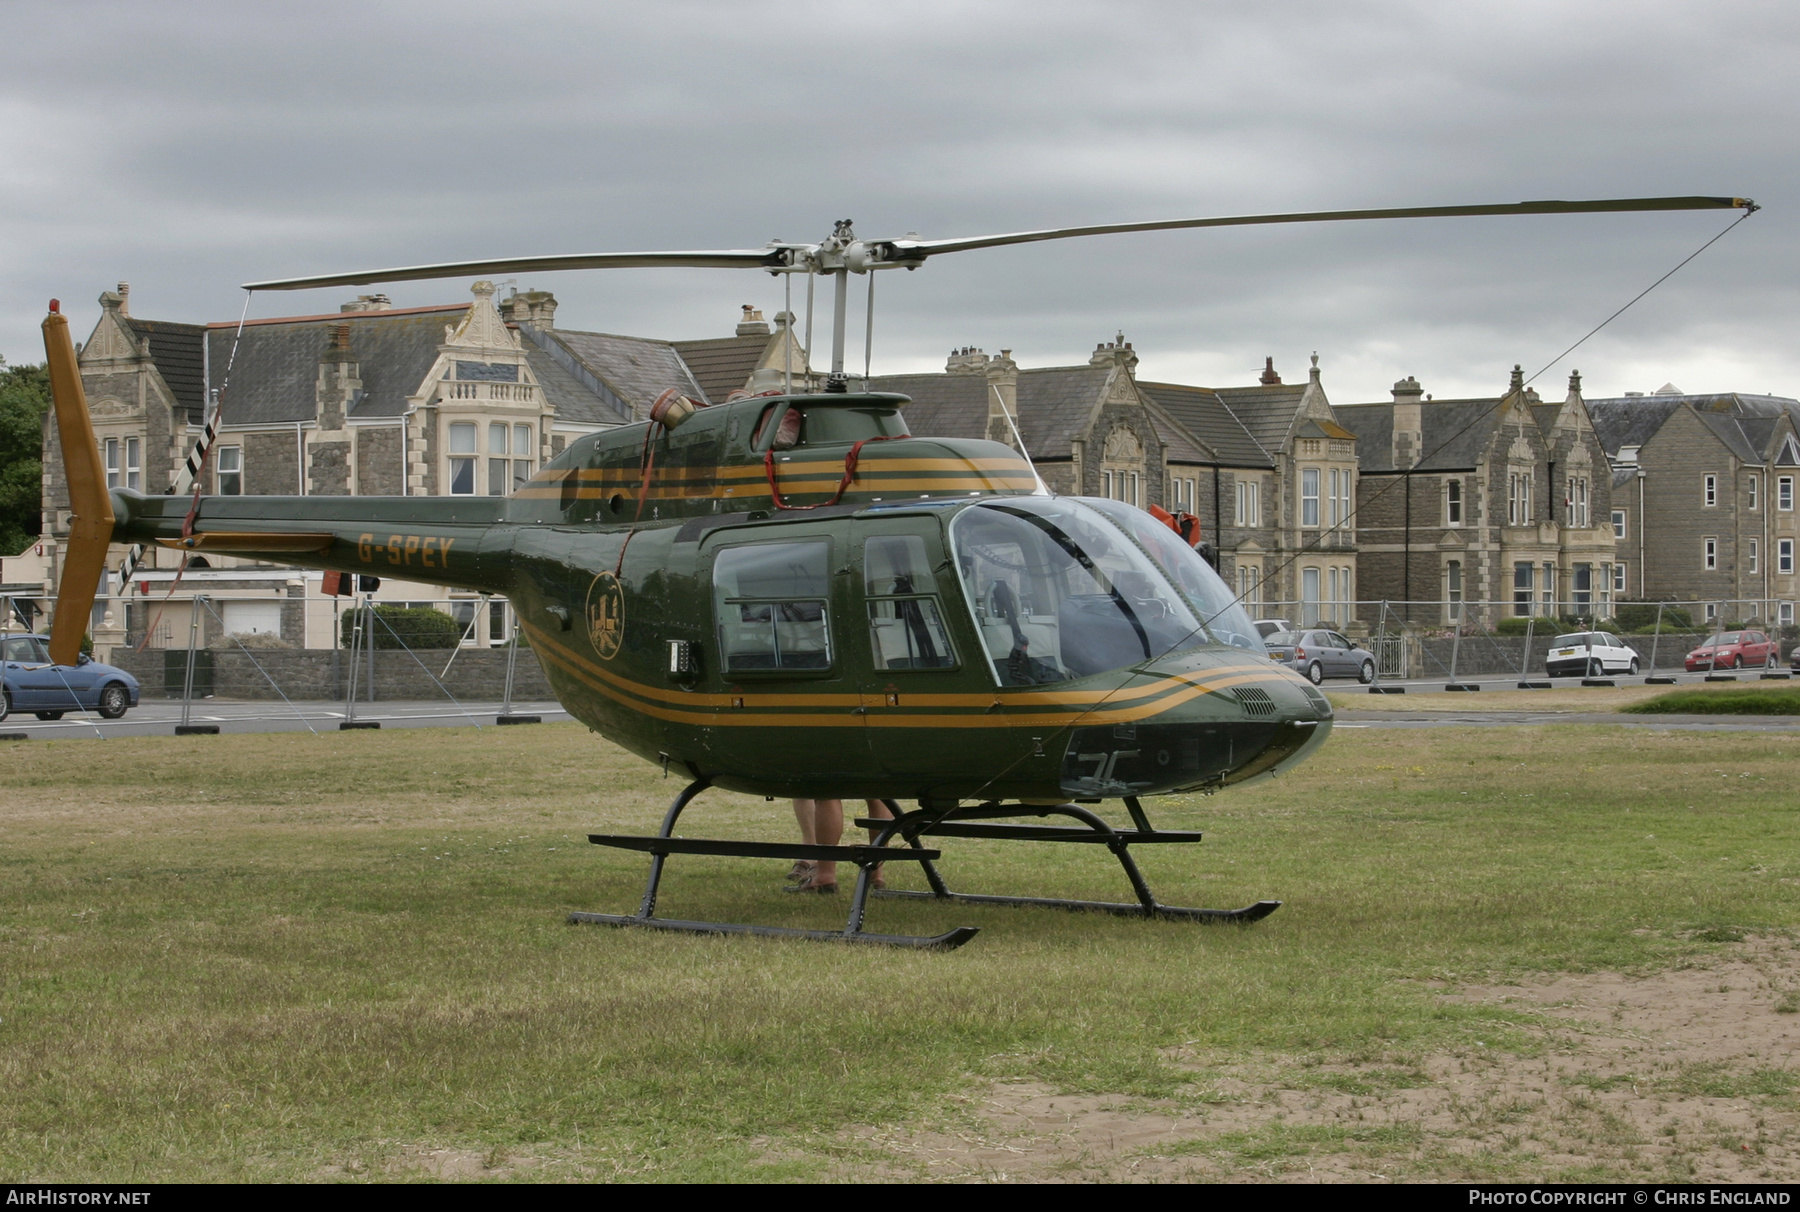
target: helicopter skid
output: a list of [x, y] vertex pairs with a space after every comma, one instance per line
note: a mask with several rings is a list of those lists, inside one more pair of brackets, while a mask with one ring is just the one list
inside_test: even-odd
[[591, 924], [715, 935], [748, 935], [888, 946], [916, 949], [952, 950], [961, 946], [979, 933], [979, 928], [959, 927], [937, 936], [906, 936], [853, 931], [814, 930], [733, 923], [690, 921], [628, 915], [611, 915], [576, 912], [567, 917], [570, 924]]
[[1024, 897], [900, 890], [880, 890], [873, 893], [876, 897], [950, 902], [1022, 908], [1048, 908], [1078, 912], [1097, 912], [1126, 917], [1246, 924], [1260, 920], [1282, 906], [1280, 901], [1264, 900], [1243, 908], [1230, 910], [1119, 903]]
[[[962, 837], [996, 840], [1043, 841], [1105, 845], [1118, 860], [1138, 900], [1134, 903], [1099, 902], [1066, 899], [951, 893], [932, 861], [921, 861], [921, 868], [931, 885], [931, 891], [879, 890], [877, 897], [1103, 913], [1137, 918], [1247, 924], [1265, 918], [1281, 906], [1281, 901], [1263, 900], [1236, 910], [1172, 907], [1158, 903], [1128, 851], [1132, 843], [1191, 844], [1202, 841], [1202, 832], [1155, 830], [1135, 796], [1124, 799], [1135, 829], [1116, 829], [1088, 809], [1071, 803], [1053, 806], [988, 803], [970, 807], [935, 808], [923, 803], [919, 810], [901, 815], [892, 801], [886, 801], [895, 818], [857, 820], [857, 826], [876, 830], [878, 847], [897, 835], [922, 854], [921, 838]], [[1064, 817], [1078, 822], [1073, 826], [980, 823], [1016, 817]]]

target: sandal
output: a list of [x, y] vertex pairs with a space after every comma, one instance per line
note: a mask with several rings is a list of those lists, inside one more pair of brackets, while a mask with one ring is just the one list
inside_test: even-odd
[[830, 895], [836, 894], [839, 890], [837, 882], [816, 882], [816, 872], [808, 872], [807, 877], [797, 883], [785, 887], [783, 891], [791, 893], [800, 893]]
[[812, 860], [798, 859], [794, 863], [785, 877], [789, 882], [805, 882], [810, 876], [816, 867], [816, 862]]

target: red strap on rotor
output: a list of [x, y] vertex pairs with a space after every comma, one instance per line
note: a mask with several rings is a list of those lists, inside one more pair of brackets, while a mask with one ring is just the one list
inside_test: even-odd
[[862, 447], [868, 443], [895, 439], [906, 435], [887, 435], [863, 439], [856, 442], [845, 457], [845, 471], [830, 500], [804, 506], [790, 505], [783, 500], [776, 479], [773, 447], [765, 451], [764, 466], [773, 504], [777, 510], [805, 511], [836, 504], [853, 481]]

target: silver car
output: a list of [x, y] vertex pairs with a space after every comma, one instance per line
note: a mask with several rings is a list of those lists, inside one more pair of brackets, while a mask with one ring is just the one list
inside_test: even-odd
[[1365, 685], [1372, 683], [1377, 675], [1374, 655], [1340, 633], [1326, 629], [1275, 632], [1264, 639], [1270, 658], [1300, 673], [1316, 685], [1329, 676], [1352, 676]]

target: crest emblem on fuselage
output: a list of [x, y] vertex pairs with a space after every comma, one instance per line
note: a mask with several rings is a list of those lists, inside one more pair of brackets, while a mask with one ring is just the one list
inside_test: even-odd
[[622, 643], [624, 620], [624, 602], [622, 588], [618, 579], [611, 571], [605, 571], [597, 575], [591, 585], [586, 598], [585, 617], [590, 644], [601, 659], [611, 659], [618, 651]]

